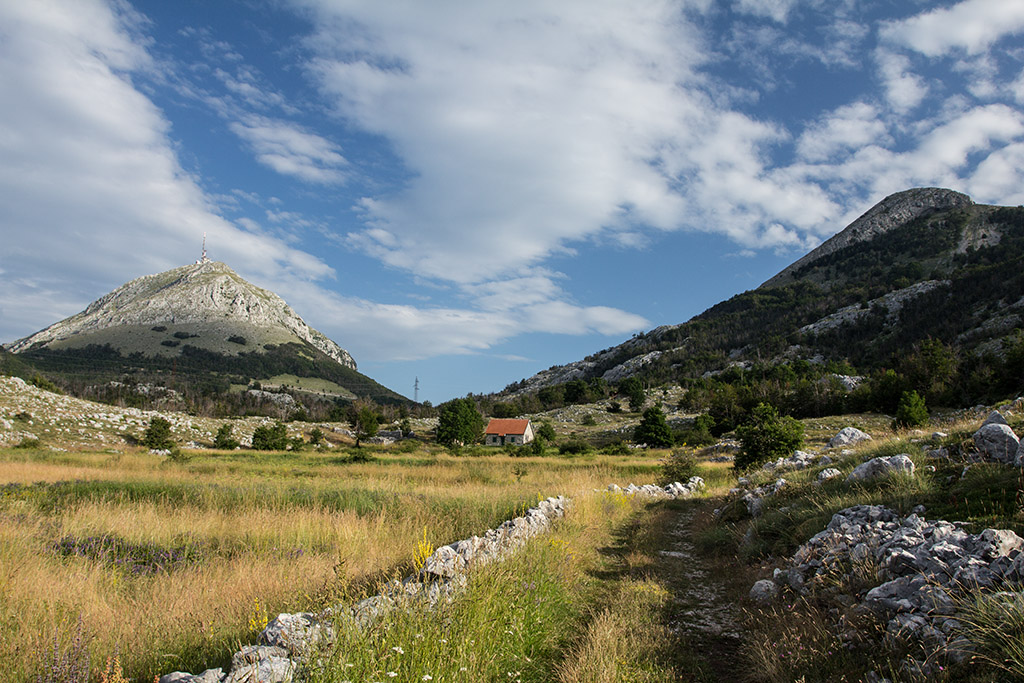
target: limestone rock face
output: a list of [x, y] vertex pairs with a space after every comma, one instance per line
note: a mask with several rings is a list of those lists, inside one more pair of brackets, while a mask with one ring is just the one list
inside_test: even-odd
[[888, 196], [840, 232], [766, 282], [762, 286], [784, 285], [798, 269], [807, 264], [850, 245], [869, 240], [920, 216], [942, 210], [970, 206], [974, 203], [969, 196], [952, 190], [939, 188], [916, 188]]
[[[93, 338], [100, 344], [107, 339], [94, 336], [112, 328], [139, 330], [158, 325], [195, 326], [204, 330], [224, 330], [224, 336], [237, 329], [250, 329], [257, 337], [261, 330], [276, 330], [275, 343], [286, 343], [289, 337], [307, 342], [344, 366], [356, 369], [356, 364], [350, 355], [333, 341], [307, 324], [276, 294], [247, 282], [223, 262], [205, 261], [132, 280], [90, 304], [85, 310], [30, 336], [12, 343], [6, 348], [16, 353], [38, 345], [56, 348], [75, 341]], [[252, 351], [242, 343], [236, 349]]]

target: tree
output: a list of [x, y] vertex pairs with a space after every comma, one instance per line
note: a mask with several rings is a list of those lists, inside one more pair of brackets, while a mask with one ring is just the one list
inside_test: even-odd
[[257, 450], [275, 450], [282, 451], [287, 450], [288, 443], [286, 426], [280, 422], [276, 422], [273, 426], [261, 425], [255, 429], [252, 438], [252, 447]]
[[471, 398], [461, 398], [448, 401], [438, 406], [439, 422], [436, 433], [438, 443], [449, 445], [463, 445], [476, 442], [480, 439], [483, 433], [484, 425], [483, 418], [477, 410], [475, 403]]
[[379, 425], [376, 412], [370, 407], [364, 405], [356, 410], [352, 419], [351, 423], [356, 435], [356, 447], [360, 447], [361, 440], [365, 438], [371, 438], [377, 434]]
[[536, 431], [536, 436], [540, 437], [549, 442], [554, 442], [557, 437], [555, 430], [549, 422], [543, 422]]
[[630, 409], [634, 412], [639, 412], [643, 407], [646, 397], [642, 383], [636, 376], [631, 376], [619, 383], [618, 390], [619, 393], [624, 395], [628, 398]]
[[734, 466], [738, 469], [745, 469], [764, 462], [790, 455], [803, 444], [804, 425], [790, 416], [781, 417], [775, 407], [770, 404], [760, 403], [752, 410], [745, 423], [736, 428], [736, 433], [741, 443], [742, 447], [735, 459]]
[[171, 435], [171, 423], [167, 420], [159, 416], [154, 416], [151, 420], [145, 432], [141, 443], [148, 448], [158, 450], [166, 450], [170, 449], [175, 445]]
[[645, 410], [639, 424], [634, 431], [634, 442], [643, 443], [656, 448], [668, 448], [674, 443], [674, 437], [666, 422], [664, 413], [659, 407], [652, 407]]
[[233, 428], [231, 424], [225, 423], [219, 428], [214, 441], [214, 448], [222, 450], [233, 450], [241, 445], [238, 440], [233, 438]]
[[902, 393], [897, 409], [895, 418], [892, 423], [893, 429], [913, 427], [924, 425], [928, 418], [928, 410], [925, 403], [925, 399], [919, 395], [916, 391], [911, 391]]

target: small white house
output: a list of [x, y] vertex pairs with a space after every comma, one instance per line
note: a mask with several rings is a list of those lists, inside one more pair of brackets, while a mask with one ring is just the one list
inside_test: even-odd
[[508, 444], [523, 445], [534, 441], [534, 434], [531, 422], [527, 419], [499, 419], [491, 418], [485, 432], [485, 444], [498, 446]]

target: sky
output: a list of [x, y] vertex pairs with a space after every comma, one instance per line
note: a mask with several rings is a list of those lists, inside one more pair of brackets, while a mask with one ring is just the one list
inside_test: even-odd
[[984, 204], [1024, 205], [1024, 3], [1020, 0], [557, 0], [0, 0], [0, 330], [0, 341], [13, 341], [63, 319], [130, 279], [190, 263], [200, 256], [204, 232], [210, 257], [285, 298], [300, 316], [350, 351], [364, 373], [406, 396], [439, 402], [468, 393], [489, 393], [553, 365], [580, 359], [658, 325], [681, 323], [714, 304], [762, 283], [891, 193], [919, 186], [951, 187]]

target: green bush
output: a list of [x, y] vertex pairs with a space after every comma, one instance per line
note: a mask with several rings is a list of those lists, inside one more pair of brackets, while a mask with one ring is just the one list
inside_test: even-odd
[[551, 424], [544, 421], [536, 431], [536, 436], [541, 437], [548, 442], [556, 441], [557, 435]]
[[716, 439], [712, 432], [715, 422], [713, 417], [708, 414], [697, 415], [690, 427], [681, 431], [677, 436], [676, 442], [696, 447], [708, 446], [715, 443]]
[[593, 446], [587, 442], [580, 439], [571, 439], [560, 444], [558, 448], [560, 455], [580, 455], [589, 453], [593, 450]]
[[219, 428], [214, 441], [214, 448], [222, 450], [234, 450], [240, 446], [239, 441], [233, 437], [233, 428], [231, 424], [225, 423]]
[[630, 453], [630, 450], [627, 444], [621, 439], [616, 439], [602, 448], [602, 453], [609, 455], [626, 455]]
[[895, 418], [892, 423], [893, 429], [914, 427], [922, 425], [926, 423], [928, 419], [928, 410], [925, 404], [925, 399], [919, 395], [916, 391], [905, 391], [901, 395], [897, 409]]
[[698, 475], [698, 465], [697, 460], [692, 451], [683, 449], [675, 451], [661, 462], [662, 471], [658, 483], [663, 486], [676, 482], [685, 483], [692, 477]]
[[171, 435], [171, 423], [167, 420], [159, 416], [154, 416], [151, 420], [147, 428], [141, 441], [142, 445], [150, 449], [161, 450], [169, 450], [175, 445]]
[[803, 444], [804, 429], [803, 424], [791, 417], [781, 417], [776, 409], [770, 404], [760, 403], [752, 410], [745, 423], [736, 428], [736, 433], [742, 447], [735, 460], [734, 465], [736, 469], [745, 469], [758, 464], [790, 455]]
[[271, 426], [263, 425], [255, 429], [252, 438], [252, 447], [257, 450], [277, 450], [281, 451], [286, 450], [288, 445], [287, 430], [283, 423], [278, 422]]
[[651, 407], [644, 411], [641, 421], [634, 431], [634, 442], [642, 443], [654, 448], [668, 448], [674, 443], [674, 437], [666, 422], [664, 414], [659, 407]]

